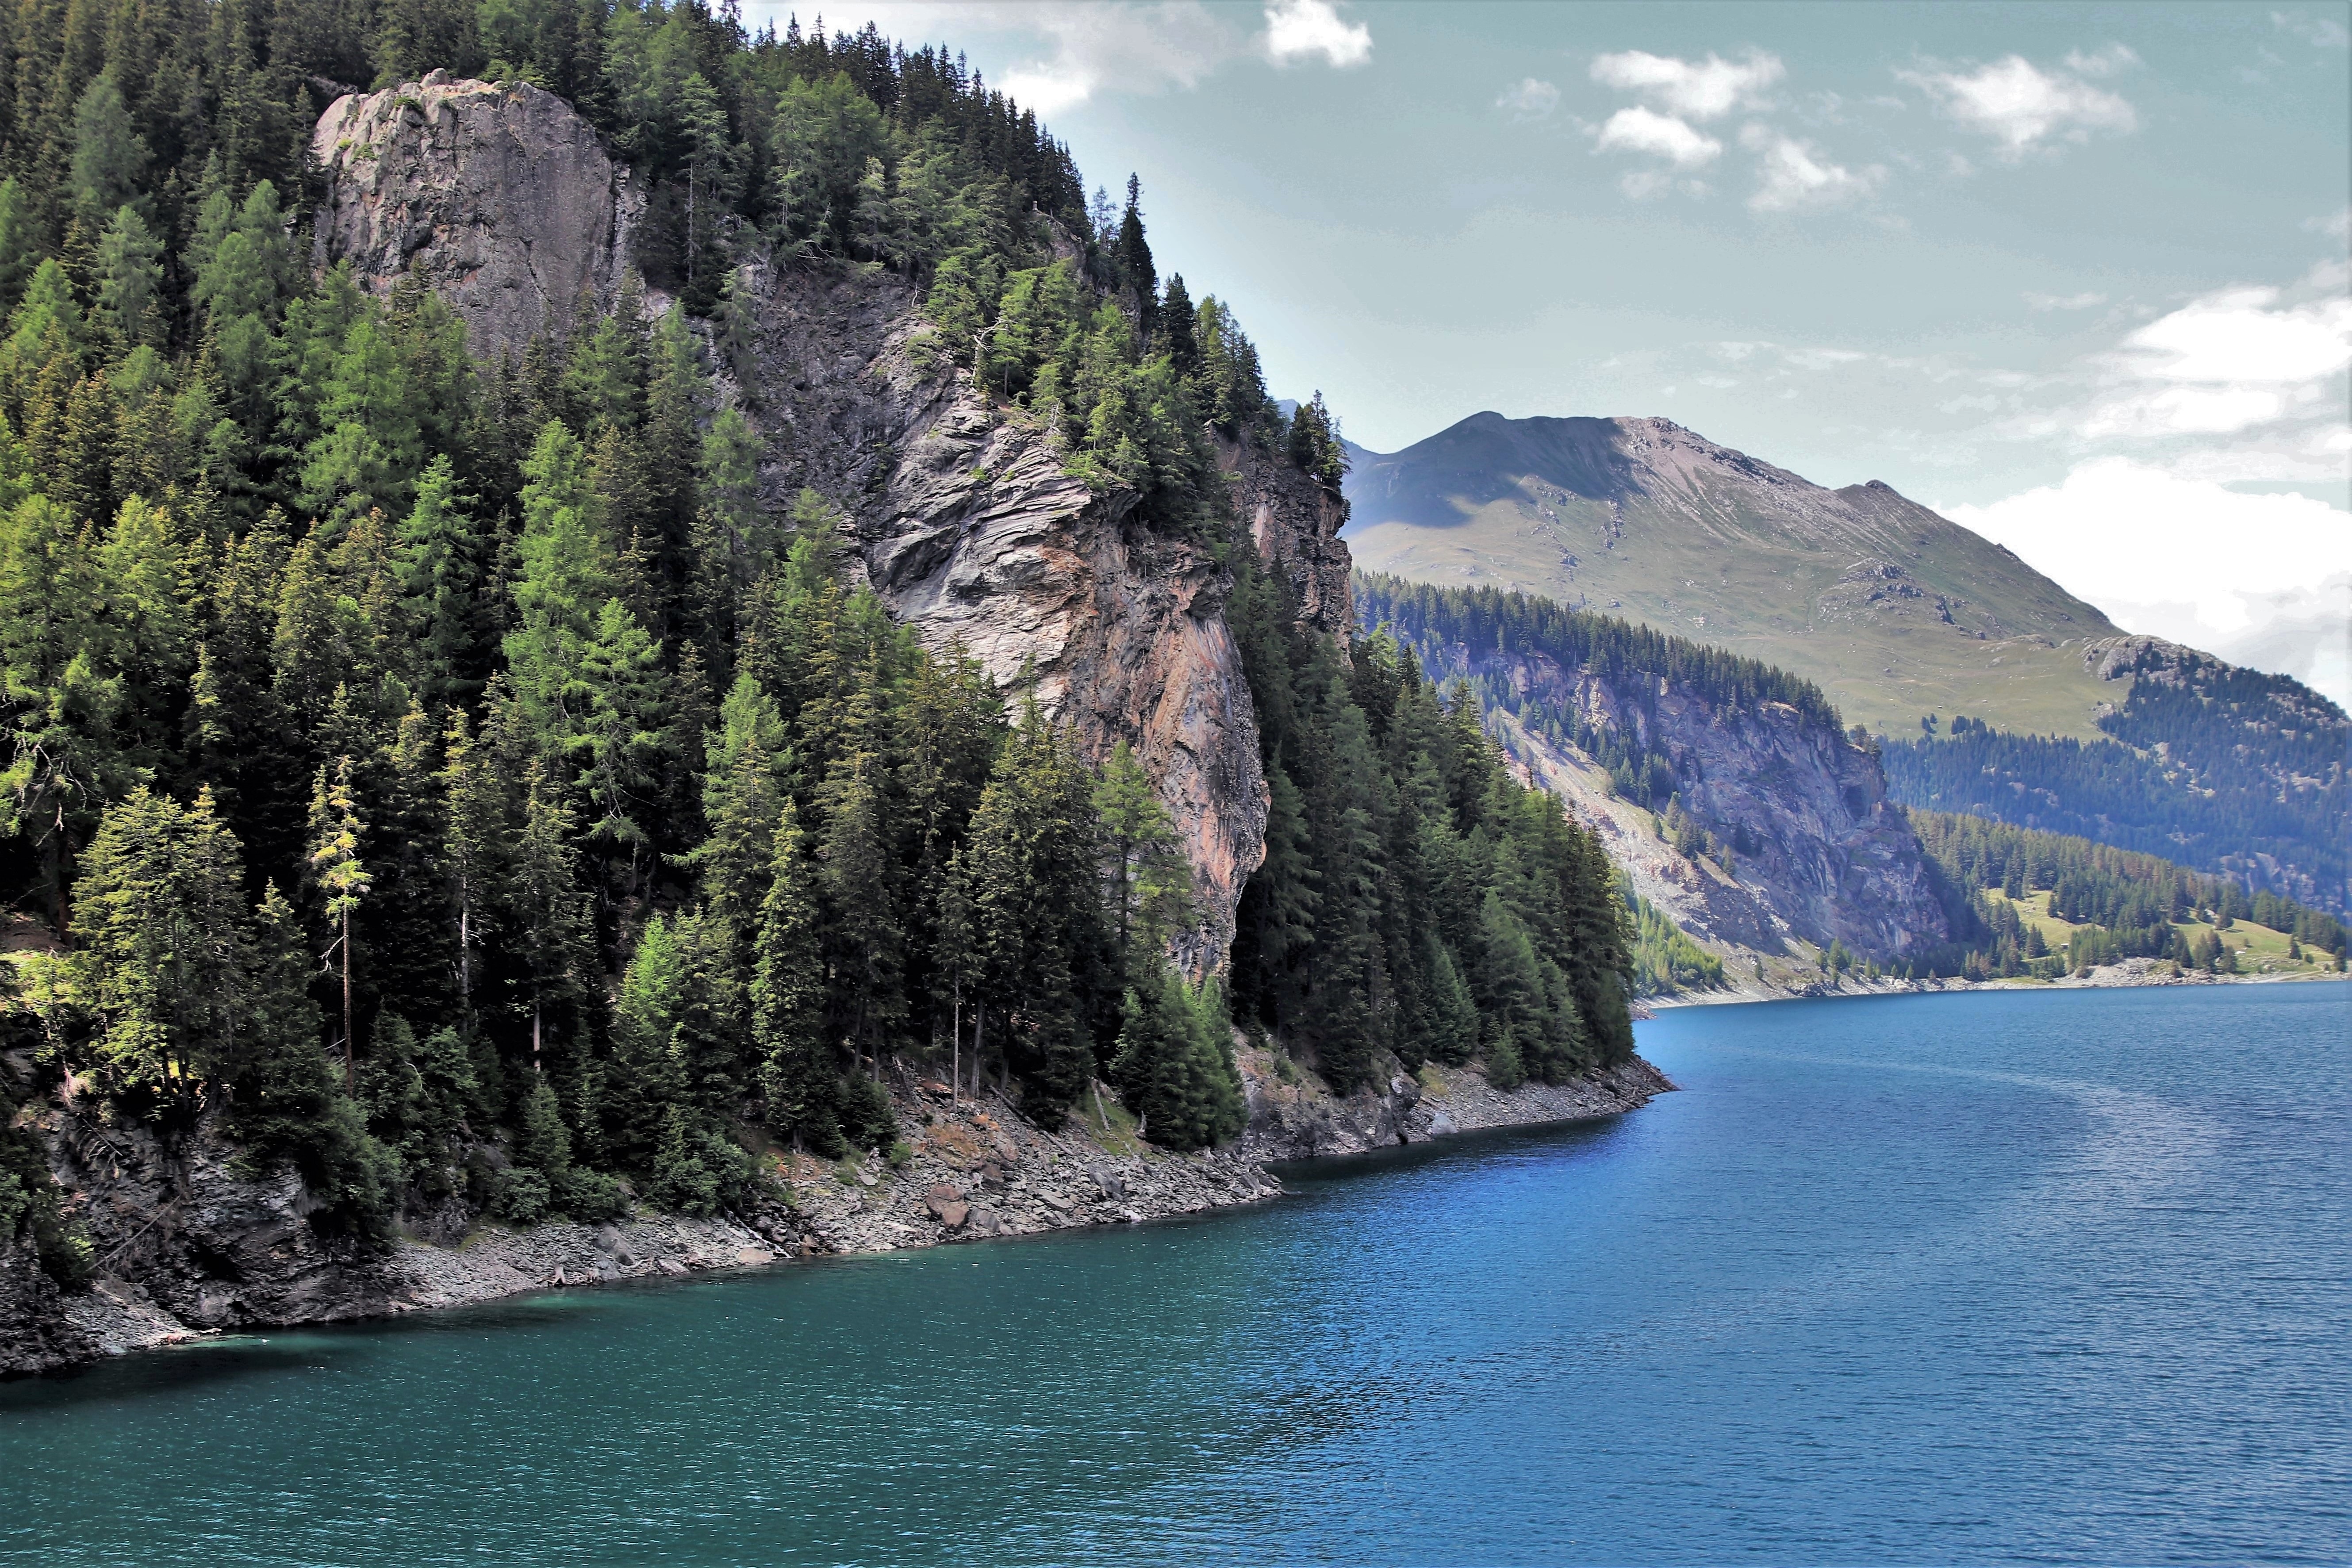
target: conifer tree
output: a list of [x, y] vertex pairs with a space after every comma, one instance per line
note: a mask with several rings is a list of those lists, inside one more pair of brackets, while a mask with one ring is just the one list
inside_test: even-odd
[[89, 847], [76, 890], [73, 934], [78, 986], [100, 1021], [99, 1057], [118, 1092], [138, 1090], [166, 1105], [184, 1106], [194, 1099], [201, 1081], [227, 1065], [241, 1011], [240, 931], [242, 868], [238, 845], [218, 820], [208, 794], [186, 808], [142, 786], [107, 811]]
[[751, 1014], [768, 1123], [775, 1131], [829, 1155], [838, 1152], [840, 1132], [831, 1091], [830, 1047], [825, 1036], [826, 979], [817, 889], [817, 868], [809, 853], [794, 806], [786, 800], [774, 836], [774, 851], [755, 945]]

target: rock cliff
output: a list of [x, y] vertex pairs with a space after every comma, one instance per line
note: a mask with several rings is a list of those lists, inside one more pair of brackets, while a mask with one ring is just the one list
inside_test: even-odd
[[1592, 728], [1633, 736], [1674, 759], [1683, 810], [1732, 852], [1728, 870], [1717, 860], [1688, 858], [1664, 838], [1655, 814], [1612, 794], [1604, 767], [1572, 746], [1517, 724], [1506, 711], [1489, 713], [1519, 765], [1599, 829], [1612, 858], [1625, 868], [1636, 889], [1703, 942], [1765, 955], [1783, 954], [1791, 937], [1821, 949], [1838, 940], [1855, 953], [1885, 959], [1948, 937], [1947, 923], [1930, 886], [1922, 851], [1906, 816], [1888, 800], [1883, 773], [1869, 752], [1781, 702], [1728, 714], [1654, 676], [1613, 681], [1591, 668], [1563, 667], [1549, 658], [1424, 645], [1417, 649], [1433, 676], [1497, 678], [1552, 712], [1579, 713]]
[[346, 260], [364, 284], [381, 293], [411, 269], [466, 319], [476, 352], [489, 353], [565, 322], [581, 300], [609, 295], [626, 265], [638, 202], [626, 168], [612, 162], [593, 132], [564, 101], [534, 87], [453, 79], [437, 70], [420, 82], [336, 99], [315, 127], [310, 151], [332, 194], [315, 214], [314, 261], [321, 267]]

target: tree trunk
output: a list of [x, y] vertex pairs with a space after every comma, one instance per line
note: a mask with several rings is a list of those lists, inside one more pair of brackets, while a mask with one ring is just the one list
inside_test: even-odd
[[459, 976], [461, 1003], [461, 1016], [466, 1039], [470, 1046], [474, 1031], [474, 1020], [470, 999], [470, 900], [465, 879], [461, 879]]
[[960, 986], [955, 993], [953, 1020], [951, 1035], [951, 1105], [960, 1105], [961, 1100], [961, 1009]]
[[353, 1056], [353, 1015], [351, 963], [351, 917], [346, 911], [341, 921], [341, 972], [343, 1029], [343, 1055], [346, 1072], [346, 1095], [355, 1093], [355, 1074]]
[[544, 1077], [541, 1064], [541, 1006], [539, 999], [534, 997], [532, 1026], [532, 1047], [534, 1074]]

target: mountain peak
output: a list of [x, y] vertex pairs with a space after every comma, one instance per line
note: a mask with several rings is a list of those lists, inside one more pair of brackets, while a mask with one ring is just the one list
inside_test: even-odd
[[[1348, 483], [1350, 544], [1365, 567], [1426, 581], [1520, 588], [1758, 657], [1815, 679], [1850, 716], [1907, 733], [1928, 712], [2000, 713], [2011, 728], [2092, 736], [2098, 703], [2116, 693], [2082, 667], [2080, 645], [2117, 632], [2102, 613], [1986, 541], [1878, 480], [1831, 489], [1660, 416], [1509, 418], [1483, 410], [1393, 455], [1359, 453]], [[1856, 579], [1847, 571], [1857, 560], [1884, 563], [1888, 571]]]

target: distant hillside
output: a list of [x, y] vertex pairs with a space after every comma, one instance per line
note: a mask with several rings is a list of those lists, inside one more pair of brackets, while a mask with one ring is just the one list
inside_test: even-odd
[[2095, 738], [2099, 710], [2125, 694], [2095, 671], [2092, 644], [2123, 635], [2103, 614], [2002, 549], [1874, 481], [1832, 491], [1660, 419], [1508, 418], [1483, 412], [1394, 455], [1351, 449], [1349, 544], [1360, 567], [1434, 584], [1525, 589], [1574, 608], [1604, 611], [1792, 670], [1820, 685], [1849, 720], [1907, 736], [1927, 713], [1977, 712], [2006, 730]]
[[2133, 957], [2168, 959], [2220, 973], [2311, 973], [2338, 969], [2347, 947], [2347, 931], [2335, 917], [2266, 891], [2252, 893], [2231, 878], [2201, 875], [2159, 857], [2120, 849], [2079, 837], [2039, 831], [1967, 815], [1916, 810], [1908, 814], [1931, 862], [1954, 942], [1926, 958], [1931, 970], [1979, 979], [2021, 976], [2050, 978], [2063, 971]]
[[[1819, 955], [1835, 950], [1887, 963], [1944, 945], [1950, 936], [1907, 819], [1888, 799], [1873, 748], [1843, 731], [1836, 710], [1811, 682], [1742, 657], [1513, 591], [1444, 588], [1360, 572], [1354, 580], [1357, 615], [1366, 629], [1386, 628], [1434, 681], [1467, 683], [1491, 729], [1531, 778], [1571, 804], [1626, 873], [1631, 890], [1722, 957], [1739, 952], [1771, 966], [1771, 984], [1810, 984]], [[1377, 664], [1373, 637], [1360, 640], [1359, 664]], [[1744, 956], [1738, 968], [1761, 980]]]
[[2005, 733], [1958, 714], [1935, 733], [1885, 746], [1883, 759], [1891, 792], [1910, 805], [1979, 816], [2139, 850], [2338, 913], [2352, 908], [2352, 785], [2346, 763], [2352, 725], [2333, 703], [2288, 678], [2243, 669], [2201, 653], [2150, 639], [2135, 639], [2110, 651], [2133, 678], [2121, 706], [2097, 720], [2101, 737], [2089, 742]]

